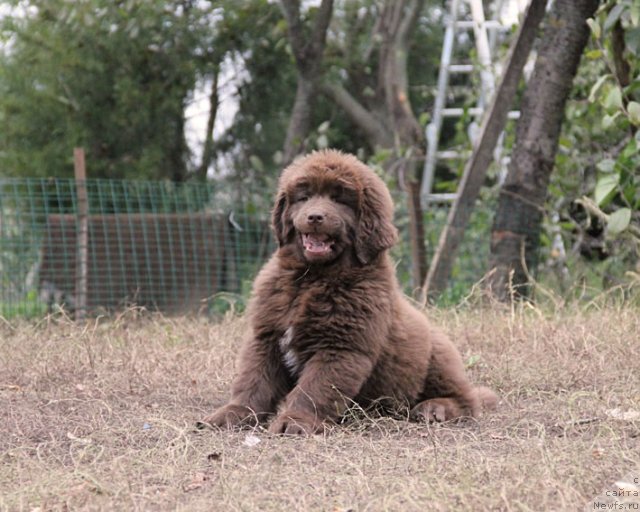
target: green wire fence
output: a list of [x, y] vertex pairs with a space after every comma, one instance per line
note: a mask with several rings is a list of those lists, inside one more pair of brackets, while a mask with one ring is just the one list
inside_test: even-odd
[[[134, 305], [165, 313], [210, 312], [224, 308], [230, 298], [243, 302], [257, 271], [275, 248], [270, 228], [269, 212], [273, 198], [246, 190], [233, 190], [228, 185], [194, 182], [182, 183], [118, 180], [32, 179], [0, 178], [0, 316], [6, 318], [17, 316], [39, 316], [63, 308], [70, 313], [102, 314]], [[456, 303], [485, 272], [490, 209], [476, 209], [469, 231], [454, 265], [450, 286], [440, 302]], [[418, 288], [410, 282], [410, 257], [406, 208], [399, 193], [396, 202], [396, 220], [402, 240], [392, 251], [400, 281], [410, 295]], [[429, 208], [425, 214], [427, 245], [430, 259], [447, 214], [447, 208]], [[78, 193], [79, 183], [84, 187], [83, 194]], [[86, 194], [87, 202], [79, 201]]]
[[[77, 183], [74, 179], [0, 179], [0, 315], [6, 317], [40, 315], [60, 306], [74, 312], [82, 293], [82, 303], [88, 313], [115, 310], [132, 304], [168, 313], [208, 310], [219, 292], [241, 293], [273, 249], [266, 202], [259, 205], [241, 201], [211, 184], [102, 180], [86, 180], [88, 204], [85, 220], [88, 234], [85, 250], [79, 245]], [[80, 259], [84, 259], [85, 272], [84, 290], [78, 290], [78, 271], [82, 268]]]

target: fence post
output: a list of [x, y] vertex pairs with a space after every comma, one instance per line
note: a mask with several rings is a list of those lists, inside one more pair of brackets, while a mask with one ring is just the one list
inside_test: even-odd
[[77, 212], [76, 255], [75, 282], [75, 294], [76, 298], [75, 309], [75, 321], [83, 321], [86, 315], [87, 299], [88, 248], [88, 200], [86, 182], [86, 177], [85, 156], [83, 148], [74, 148], [74, 169], [77, 199]]

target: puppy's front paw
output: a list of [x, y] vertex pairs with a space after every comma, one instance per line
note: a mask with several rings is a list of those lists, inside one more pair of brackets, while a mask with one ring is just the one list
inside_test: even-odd
[[462, 410], [455, 401], [449, 398], [434, 398], [419, 403], [410, 411], [410, 418], [415, 421], [431, 423], [438, 422], [444, 422], [462, 416]]
[[324, 424], [314, 416], [301, 413], [289, 413], [285, 411], [281, 413], [274, 419], [269, 428], [269, 432], [273, 434], [296, 435], [309, 435], [322, 433], [324, 430]]
[[208, 427], [223, 428], [232, 428], [238, 426], [256, 426], [258, 423], [258, 417], [252, 410], [245, 406], [232, 404], [227, 404], [195, 424], [198, 429], [203, 429]]

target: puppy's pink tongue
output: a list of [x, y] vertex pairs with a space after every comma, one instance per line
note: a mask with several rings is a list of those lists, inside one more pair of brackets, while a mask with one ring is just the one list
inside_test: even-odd
[[303, 234], [302, 239], [305, 250], [311, 253], [317, 254], [328, 253], [331, 249], [331, 245], [326, 235], [314, 234]]

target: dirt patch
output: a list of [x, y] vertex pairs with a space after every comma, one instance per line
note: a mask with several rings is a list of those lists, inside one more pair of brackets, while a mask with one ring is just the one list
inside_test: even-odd
[[475, 382], [495, 388], [502, 396], [498, 411], [466, 424], [420, 425], [390, 418], [371, 418], [354, 411], [353, 418], [322, 436], [307, 438], [271, 437], [262, 430], [231, 432], [195, 431], [195, 422], [227, 399], [237, 350], [245, 329], [244, 319], [233, 318], [215, 324], [201, 318], [141, 317], [135, 310], [112, 320], [99, 319], [82, 327], [53, 317], [36, 324], [0, 324], [0, 510], [301, 510], [355, 511], [494, 510], [579, 510], [618, 478], [640, 467], [640, 408], [640, 313], [634, 308], [572, 309], [549, 314], [530, 307], [513, 312], [486, 309], [428, 312], [456, 339]]

